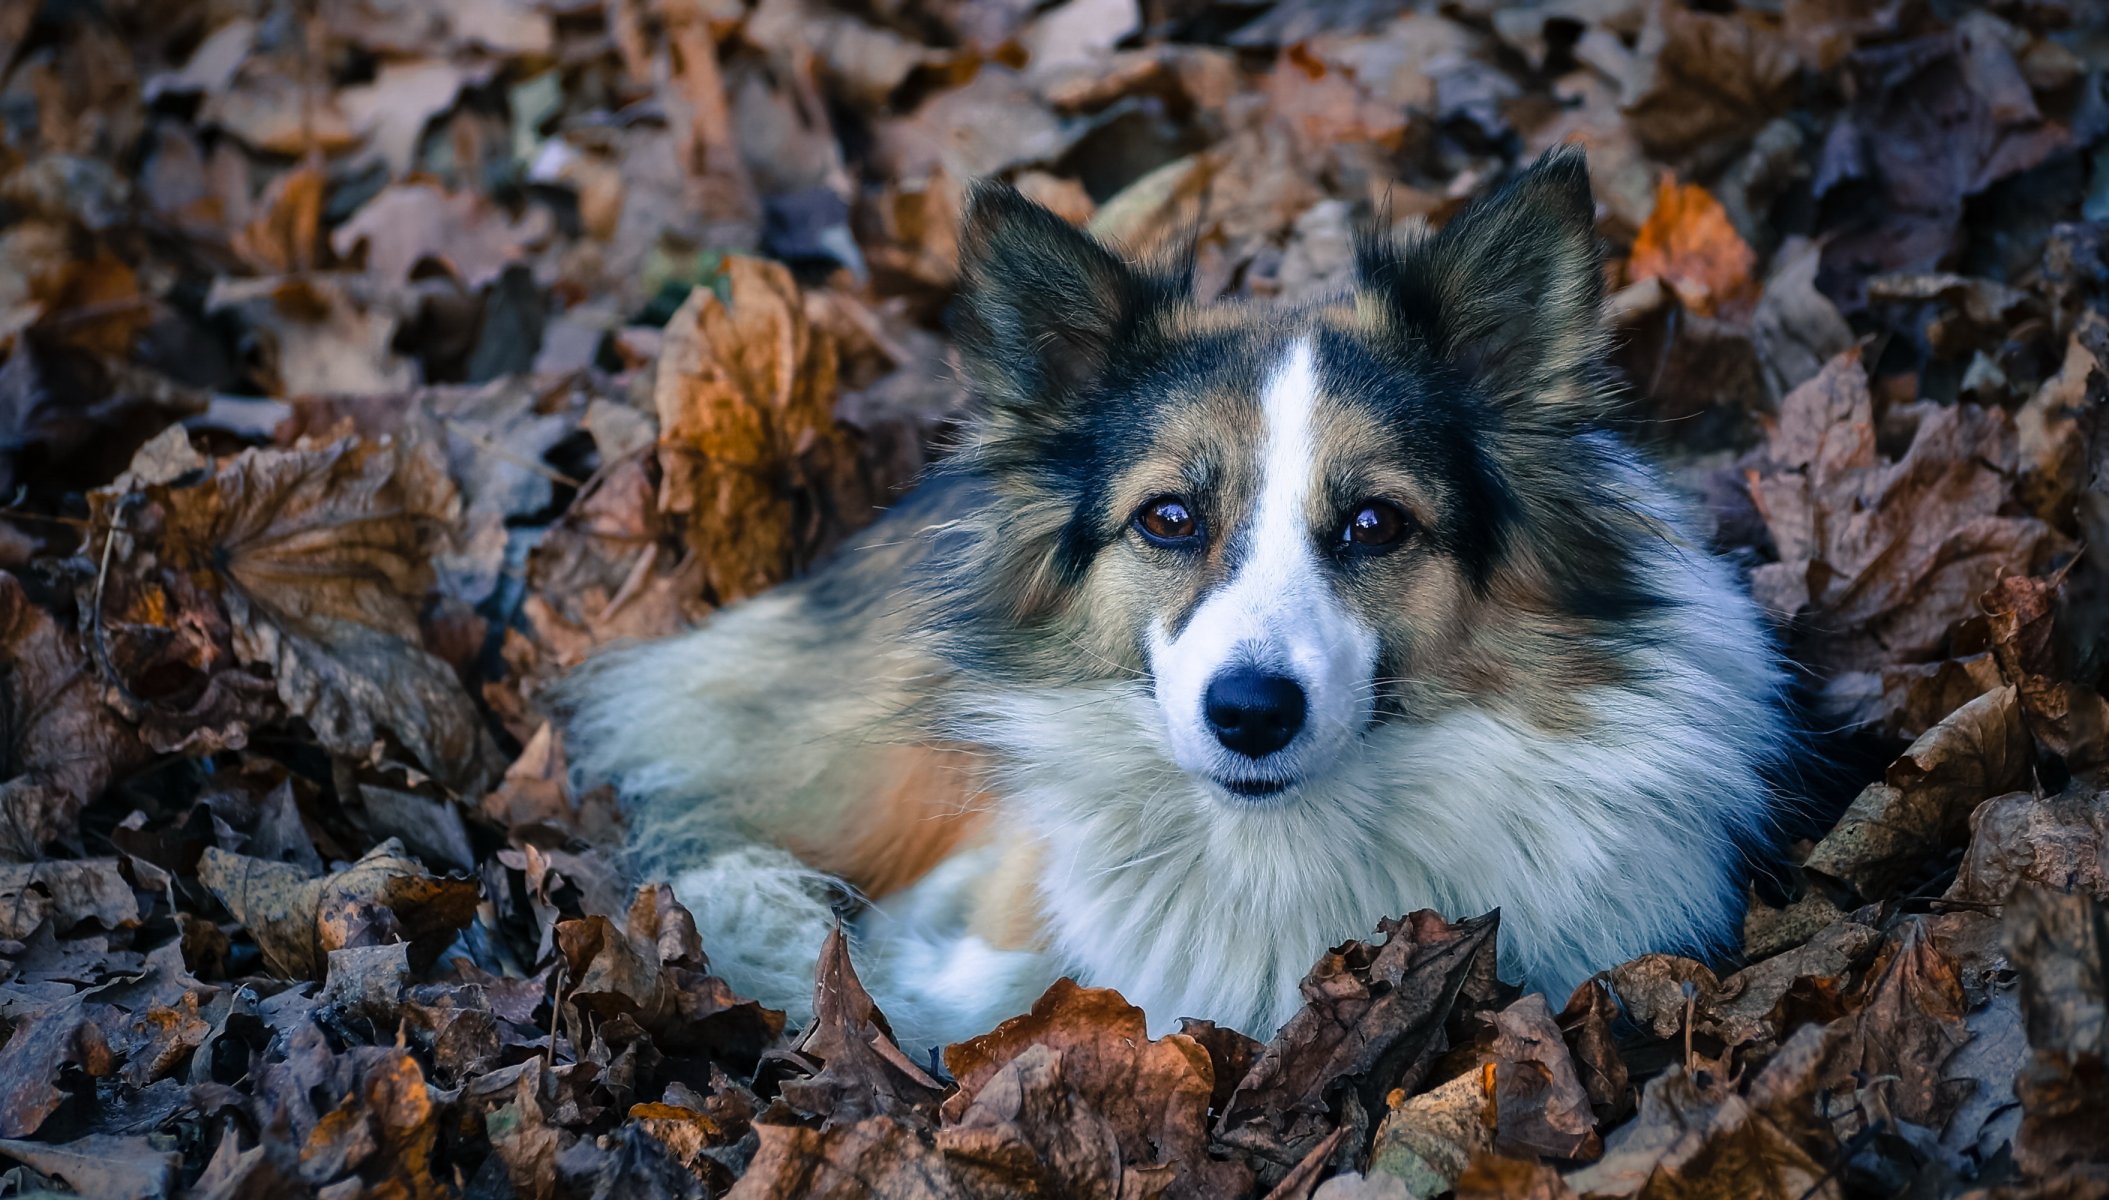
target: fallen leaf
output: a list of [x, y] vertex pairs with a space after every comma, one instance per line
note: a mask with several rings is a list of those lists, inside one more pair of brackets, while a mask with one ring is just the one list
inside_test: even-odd
[[959, 1088], [944, 1104], [938, 1144], [955, 1177], [980, 1194], [1003, 1194], [1037, 1190], [1054, 1194], [1205, 1196], [1238, 1194], [1250, 1186], [1251, 1174], [1239, 1163], [1210, 1156], [1206, 1106], [1214, 1088], [1213, 1067], [1206, 1050], [1182, 1033], [1149, 1040], [1142, 1012], [1108, 989], [1086, 989], [1064, 979], [1048, 990], [1028, 1014], [1008, 1020], [989, 1033], [945, 1049], [945, 1061]]
[[1323, 957], [1302, 984], [1307, 1006], [1286, 1024], [1239, 1085], [1218, 1125], [1218, 1139], [1288, 1169], [1330, 1132], [1330, 1112], [1341, 1102], [1357, 1107], [1359, 1120], [1374, 1124], [1385, 1110], [1383, 1099], [1394, 1087], [1411, 1090], [1449, 1043], [1447, 1027], [1460, 1001], [1489, 1002], [1497, 919], [1493, 914], [1450, 924], [1428, 911], [1380, 924], [1386, 940], [1376, 947], [1354, 942]]
[[822, 1130], [774, 1124], [757, 1124], [758, 1148], [744, 1175], [727, 1195], [727, 1200], [859, 1200], [876, 1194], [910, 1200], [960, 1200], [980, 1194], [954, 1181], [941, 1154], [907, 1125], [880, 1114], [854, 1124]]
[[158, 1148], [147, 1138], [91, 1134], [61, 1146], [0, 1139], [0, 1157], [10, 1158], [45, 1176], [65, 1182], [76, 1194], [106, 1200], [158, 1200], [173, 1193], [182, 1156], [173, 1150]]
[[810, 487], [821, 458], [834, 447], [835, 351], [827, 332], [809, 321], [797, 286], [782, 266], [736, 256], [727, 262], [731, 303], [698, 288], [668, 323], [668, 341], [657, 374], [655, 394], [660, 424], [661, 510], [685, 517], [689, 543], [721, 604], [781, 581], [809, 553], [818, 531], [798, 526], [797, 491]]
[[0, 846], [9, 856], [35, 860], [47, 845], [77, 837], [76, 817], [83, 805], [100, 793], [115, 773], [138, 761], [144, 749], [98, 697], [94, 674], [70, 637], [64, 635], [48, 611], [34, 605], [16, 577], [0, 571], [0, 755], [5, 759], [0, 774]]
[[1971, 813], [1983, 799], [2026, 785], [2031, 768], [2030, 741], [2013, 688], [2002, 688], [1970, 702], [1922, 736], [1888, 768], [1883, 783], [1869, 785], [1805, 860], [1805, 869], [1849, 884], [1864, 898], [1883, 897], [1923, 866], [1928, 855], [1961, 843]]
[[331, 234], [331, 246], [340, 257], [351, 258], [364, 251], [366, 273], [386, 285], [407, 285], [422, 262], [437, 262], [469, 289], [482, 289], [549, 233], [545, 225], [532, 217], [515, 220], [477, 192], [448, 193], [428, 182], [395, 184], [377, 194]]
[[346, 868], [314, 879], [295, 866], [207, 848], [198, 864], [198, 878], [257, 941], [266, 961], [283, 979], [316, 979], [322, 976], [329, 952], [353, 943], [358, 932], [343, 923], [347, 911], [361, 905], [381, 909], [394, 916], [394, 930], [409, 942], [418, 963], [428, 963], [473, 916], [479, 893], [473, 880], [434, 877], [403, 853], [399, 844], [389, 840]]
[[2084, 893], [2109, 901], [2109, 793], [2076, 780], [2057, 796], [2046, 797], [2019, 791], [1988, 799], [1970, 814], [1970, 840], [1956, 879], [1944, 898], [1961, 903], [2001, 904], [2017, 887], [2025, 884]]
[[2014, 513], [2015, 438], [2012, 421], [2004, 412], [1957, 404], [1922, 412], [1904, 457], [1890, 463], [1877, 453], [1872, 404], [1857, 351], [1847, 352], [1785, 398], [1768, 449], [1771, 465], [1750, 475], [1750, 493], [1775, 543], [1779, 560], [1755, 571], [1752, 590], [1777, 611], [1800, 618], [1802, 648], [1839, 668], [1870, 670], [1887, 663], [1934, 661], [1948, 647], [1954, 626], [1975, 612], [1975, 599], [2002, 574], [2031, 573], [2065, 548], [2064, 539], [2042, 521]]
[[1402, 1180], [1408, 1195], [1433, 1196], [1459, 1185], [1472, 1162], [1492, 1152], [1497, 1128], [1497, 1104], [1493, 1074], [1484, 1068], [1465, 1072], [1443, 1084], [1406, 1099], [1388, 1111], [1377, 1125], [1369, 1158], [1369, 1178]]
[[1496, 1149], [1505, 1153], [1578, 1160], [1592, 1159], [1601, 1151], [1588, 1091], [1582, 1085], [1575, 1064], [1543, 995], [1534, 993], [1487, 1017], [1495, 1034], [1487, 1059], [1495, 1066]]
[[779, 1088], [785, 1100], [800, 1110], [824, 1116], [829, 1125], [854, 1123], [877, 1113], [908, 1119], [915, 1113], [926, 1122], [933, 1117], [943, 1089], [900, 1050], [885, 1019], [857, 977], [851, 963], [848, 943], [838, 928], [831, 931], [821, 951], [816, 975], [813, 1018], [794, 1049], [800, 1057], [819, 1063], [822, 1068], [805, 1079], [786, 1080]]
[[65, 1101], [67, 1094], [60, 1086], [62, 1068], [75, 1068], [89, 1077], [108, 1077], [115, 1068], [114, 1058], [93, 1011], [76, 999], [43, 1006], [16, 1021], [0, 1049], [0, 1113], [0, 1138], [25, 1138], [35, 1134]]
[[238, 666], [265, 669], [285, 710], [306, 720], [326, 747], [355, 760], [364, 760], [386, 730], [427, 769], [450, 786], [472, 791], [495, 771], [493, 746], [451, 668], [423, 649], [417, 613], [430, 578], [429, 554], [455, 518], [459, 500], [435, 453], [423, 443], [342, 441], [245, 452], [198, 479], [98, 491], [91, 499], [99, 523], [114, 530], [108, 591], [88, 590], [82, 603], [101, 607], [111, 622], [151, 628], [171, 618], [216, 630], [195, 666], [209, 676]]
[[1658, 185], [1654, 209], [1635, 237], [1627, 274], [1632, 279], [1661, 278], [1670, 285], [1686, 308], [1701, 315], [1746, 315], [1757, 301], [1759, 289], [1753, 275], [1757, 258], [1730, 222], [1725, 211], [1714, 197], [1698, 184], [1679, 184], [1666, 175]]
[[1747, 135], [1787, 108], [1799, 74], [1800, 64], [1788, 41], [1759, 14], [1751, 11], [1713, 12], [1688, 8], [1674, 0], [1655, 0], [1634, 53], [1634, 70], [1625, 80], [1622, 107], [1635, 134], [1652, 153], [1667, 157], [1690, 153], [1711, 141]]
[[137, 926], [142, 915], [133, 891], [120, 872], [115, 858], [79, 861], [52, 861], [0, 865], [0, 938], [26, 940], [39, 924], [51, 919], [55, 932], [65, 934], [84, 922], [92, 919], [108, 930]]

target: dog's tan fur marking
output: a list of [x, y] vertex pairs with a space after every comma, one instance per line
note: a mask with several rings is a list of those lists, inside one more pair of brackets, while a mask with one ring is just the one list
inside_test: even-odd
[[803, 860], [854, 885], [867, 896], [877, 900], [915, 883], [938, 863], [982, 834], [988, 823], [986, 798], [982, 785], [983, 756], [967, 750], [926, 744], [888, 747], [871, 756], [872, 788], [848, 808], [843, 824], [822, 840], [791, 833], [786, 843]]

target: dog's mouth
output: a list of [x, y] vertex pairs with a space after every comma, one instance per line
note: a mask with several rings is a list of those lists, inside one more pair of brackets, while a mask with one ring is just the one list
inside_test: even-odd
[[1250, 800], [1261, 800], [1274, 798], [1289, 790], [1298, 781], [1291, 779], [1230, 779], [1217, 777], [1213, 781], [1220, 787], [1238, 797]]

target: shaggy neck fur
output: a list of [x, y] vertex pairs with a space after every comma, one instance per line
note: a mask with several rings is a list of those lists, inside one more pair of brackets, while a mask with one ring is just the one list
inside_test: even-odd
[[1725, 936], [1741, 903], [1732, 867], [1741, 845], [1761, 836], [1770, 806], [1759, 773], [1782, 749], [1777, 676], [1756, 611], [1717, 560], [1665, 542], [1652, 563], [1679, 602], [1658, 618], [1661, 636], [1631, 661], [1634, 683], [1575, 696], [1588, 721], [1580, 732], [1554, 735], [1496, 707], [1458, 709], [1430, 723], [1388, 723], [1370, 731], [1293, 805], [1232, 808], [1172, 764], [1146, 683], [1114, 682], [989, 695], [966, 722], [1003, 757], [1004, 813], [1045, 845], [1041, 897], [1056, 965], [1088, 981], [1115, 982], [1163, 1028], [1194, 1015], [1264, 1035], [1296, 1011], [1299, 981], [1326, 947], [1371, 933], [1378, 917], [1430, 907], [1454, 916], [1501, 909], [1504, 974], [1559, 997], [1602, 965], [1675, 945], [1701, 953], [1721, 947], [1690, 944], [1695, 929]]

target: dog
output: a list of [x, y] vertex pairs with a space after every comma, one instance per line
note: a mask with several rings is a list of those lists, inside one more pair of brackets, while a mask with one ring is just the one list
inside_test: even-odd
[[1433, 233], [1362, 235], [1350, 293], [1308, 308], [1192, 301], [1184, 267], [1137, 265], [1005, 186], [977, 185], [964, 218], [954, 332], [979, 405], [951, 455], [895, 509], [811, 576], [726, 609], [693, 632], [597, 655], [566, 684], [569, 747], [581, 779], [613, 781], [625, 797], [638, 873], [668, 880], [696, 915], [714, 971], [795, 1020], [810, 1014], [816, 952], [852, 895], [855, 962], [906, 1047], [958, 1041], [1021, 1011], [1061, 975], [1118, 989], [1160, 1029], [1189, 1016], [1267, 1036], [1300, 1007], [1299, 981], [1328, 948], [1420, 907], [1459, 917], [1500, 910], [1502, 974], [1559, 997], [1594, 972], [1645, 952], [1731, 950], [1740, 931], [1746, 853], [1773, 829], [1779, 801], [1767, 778], [1793, 746], [1782, 658], [1732, 565], [1708, 552], [1697, 515], [1607, 423], [1616, 399], [1600, 318], [1603, 278], [1582, 154], [1551, 153]]

